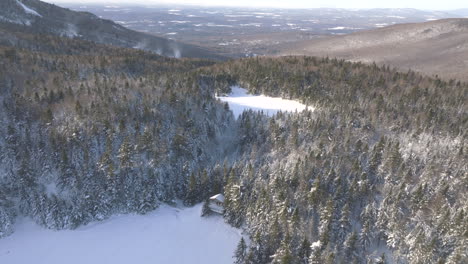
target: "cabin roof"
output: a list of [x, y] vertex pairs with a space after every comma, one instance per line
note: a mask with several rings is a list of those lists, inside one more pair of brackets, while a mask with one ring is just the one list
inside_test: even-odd
[[211, 197], [210, 196], [210, 200], [216, 200], [220, 202], [224, 202], [224, 195], [222, 194], [217, 194], [215, 195]]

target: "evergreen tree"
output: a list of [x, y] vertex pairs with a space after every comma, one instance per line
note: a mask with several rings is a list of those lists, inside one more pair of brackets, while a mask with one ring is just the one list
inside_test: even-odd
[[320, 241], [317, 241], [311, 244], [311, 253], [309, 259], [309, 264], [319, 264], [323, 263], [322, 256], [322, 245]]
[[376, 264], [385, 264], [387, 263], [385, 259], [385, 253], [381, 253], [383, 254], [376, 260]]
[[237, 264], [244, 264], [246, 259], [246, 253], [247, 247], [244, 238], [242, 237], [237, 246], [234, 256], [235, 260], [234, 263]]
[[272, 257], [272, 262], [270, 263], [279, 264], [292, 264], [294, 263], [294, 259], [293, 254], [290, 247], [291, 239], [289, 235], [286, 235], [285, 239], [282, 241], [280, 246]]
[[301, 243], [298, 252], [298, 257], [299, 263], [304, 264], [308, 264], [309, 257], [311, 253], [311, 245], [307, 238], [304, 238]]
[[357, 232], [352, 231], [348, 236], [344, 244], [344, 258], [350, 260], [357, 256], [358, 248], [357, 250], [358, 242], [358, 237], [356, 233]]
[[133, 152], [134, 150], [130, 142], [129, 138], [125, 138], [125, 139], [121, 145], [118, 152], [118, 156], [120, 160], [120, 167], [123, 169], [127, 169], [133, 167], [134, 162], [133, 159]]
[[188, 185], [187, 193], [186, 198], [185, 200], [188, 205], [193, 205], [198, 202], [199, 196], [199, 185], [196, 178], [195, 173], [192, 173], [189, 178]]
[[0, 205], [0, 238], [10, 235], [13, 231], [14, 226], [13, 215], [7, 209]]

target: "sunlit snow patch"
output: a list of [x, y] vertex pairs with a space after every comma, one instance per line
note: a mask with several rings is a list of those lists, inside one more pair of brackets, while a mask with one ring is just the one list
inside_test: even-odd
[[97, 222], [72, 230], [54, 231], [45, 229], [26, 219], [19, 220], [15, 233], [8, 237], [0, 239], [0, 263], [17, 264], [24, 263], [47, 264], [55, 264], [110, 263], [114, 264], [133, 263], [145, 264], [164, 263], [190, 264], [194, 263], [215, 264], [229, 264], [233, 262], [232, 255], [241, 237], [240, 230], [231, 227], [225, 223], [222, 217], [216, 216], [205, 218], [200, 217], [201, 209], [201, 204], [191, 208], [176, 208], [165, 205], [146, 215], [126, 215], [116, 216], [102, 222]]
[[231, 93], [227, 96], [223, 96], [217, 97], [222, 101], [228, 103], [231, 110], [236, 118], [240, 116], [244, 110], [262, 111], [266, 114], [270, 116], [275, 115], [278, 111], [289, 112], [293, 112], [297, 111], [299, 112], [304, 110], [308, 107], [303, 104], [293, 100], [289, 100], [280, 98], [270, 97], [263, 95], [254, 95], [248, 94], [247, 90], [234, 85], [231, 89]]
[[26, 13], [41, 17], [42, 17], [39, 13], [25, 5], [21, 2], [18, 0], [15, 1], [23, 8]]

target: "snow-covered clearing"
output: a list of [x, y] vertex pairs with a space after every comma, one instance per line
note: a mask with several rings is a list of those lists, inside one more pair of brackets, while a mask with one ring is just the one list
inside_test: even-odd
[[41, 228], [27, 219], [21, 219], [17, 225], [15, 233], [8, 237], [0, 239], [0, 263], [16, 264], [23, 263], [48, 264], [65, 263], [69, 264], [96, 263], [134, 263], [145, 264], [164, 263], [185, 264], [194, 263], [215, 264], [232, 263], [234, 250], [241, 237], [240, 231], [225, 224], [221, 216], [213, 216], [206, 218], [200, 217], [202, 204], [190, 208], [176, 208], [166, 205], [162, 205], [156, 210], [146, 215], [124, 215], [116, 216], [102, 222], [95, 222], [75, 230], [54, 231]]
[[257, 111], [262, 111], [266, 114], [270, 116], [275, 115], [278, 111], [289, 112], [293, 112], [297, 111], [299, 112], [304, 110], [308, 107], [303, 104], [293, 100], [289, 100], [280, 98], [270, 97], [263, 95], [252, 95], [248, 94], [247, 90], [234, 85], [231, 89], [231, 93], [227, 96], [221, 96], [217, 97], [222, 101], [228, 103], [231, 110], [236, 118], [240, 116], [244, 110], [247, 110], [251, 109]]

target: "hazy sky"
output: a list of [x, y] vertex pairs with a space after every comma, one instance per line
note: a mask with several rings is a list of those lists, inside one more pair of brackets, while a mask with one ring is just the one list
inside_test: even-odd
[[147, 4], [184, 4], [205, 5], [228, 6], [261, 7], [278, 7], [301, 8], [331, 7], [342, 8], [415, 8], [422, 9], [445, 10], [463, 8], [468, 8], [468, 0], [462, 0], [395, 0], [389, 1], [367, 0], [280, 0], [282, 1], [274, 0], [171, 0], [98, 0], [42, 0], [44, 1], [58, 4], [67, 2], [78, 3], [111, 3], [115, 4], [124, 3]]

